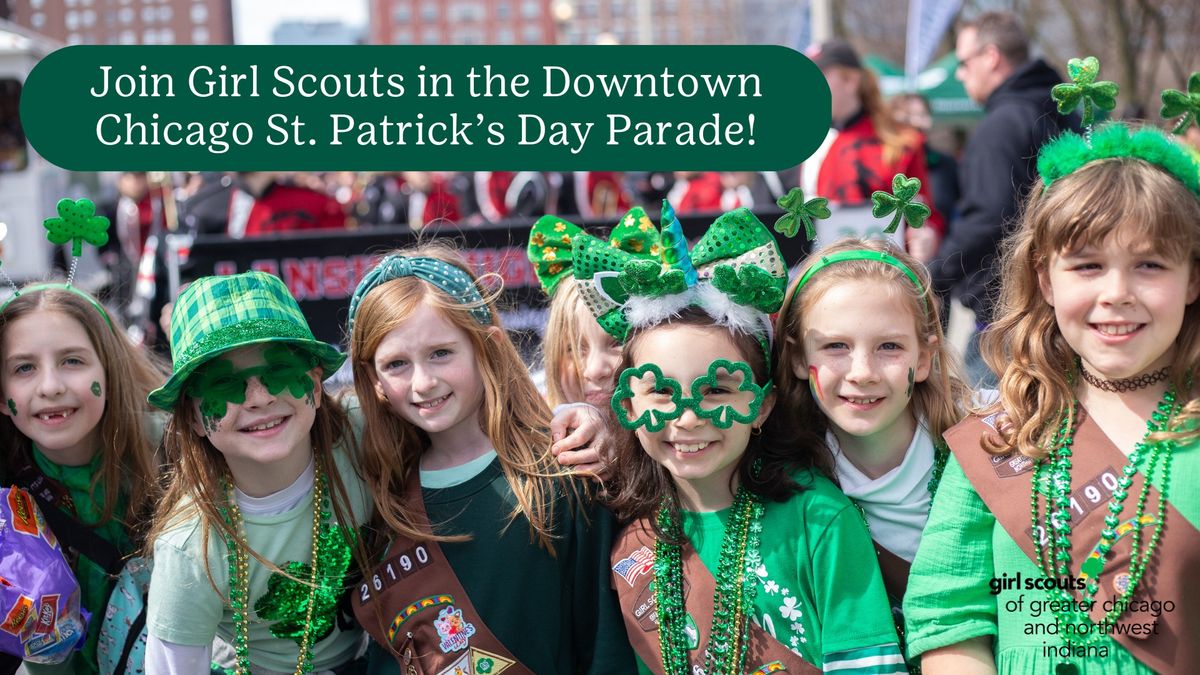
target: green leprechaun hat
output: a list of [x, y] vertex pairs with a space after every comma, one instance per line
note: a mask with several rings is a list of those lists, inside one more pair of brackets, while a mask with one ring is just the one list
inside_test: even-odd
[[243, 346], [270, 343], [292, 345], [308, 352], [323, 369], [322, 378], [326, 379], [334, 374], [346, 358], [335, 346], [316, 340], [296, 301], [279, 278], [262, 272], [246, 272], [237, 275], [204, 277], [187, 287], [180, 295], [171, 314], [172, 350], [174, 372], [164, 385], [150, 394], [148, 400], [154, 406], [168, 411], [174, 407], [190, 376], [202, 365], [216, 356]]

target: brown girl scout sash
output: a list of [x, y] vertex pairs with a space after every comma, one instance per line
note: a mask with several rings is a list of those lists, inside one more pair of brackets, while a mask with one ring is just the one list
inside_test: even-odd
[[[1104, 630], [1141, 662], [1157, 672], [1200, 673], [1200, 585], [1193, 578], [1200, 565], [1200, 531], [1168, 502], [1162, 536], [1127, 610], [1118, 616], [1115, 627]], [[1035, 560], [1033, 531], [1029, 514], [1034, 461], [1018, 453], [994, 456], [981, 449], [980, 438], [993, 432], [994, 417], [970, 417], [946, 432], [945, 438], [969, 480], [1002, 527], [1031, 560]], [[1086, 562], [1099, 541], [1111, 496], [1127, 459], [1080, 407], [1072, 455], [1071, 531], [1073, 564], [1091, 568]], [[1128, 586], [1134, 512], [1145, 477], [1138, 471], [1132, 478], [1117, 530], [1120, 535], [1110, 552], [1099, 577], [1099, 588], [1089, 617], [1099, 623]], [[1160, 495], [1152, 485], [1143, 512], [1143, 542], [1147, 542], [1154, 527]], [[1172, 611], [1155, 611], [1152, 603], [1174, 602]], [[1197, 489], [1174, 482], [1172, 490]], [[1177, 449], [1175, 462], [1180, 452], [1196, 452], [1198, 448]], [[1068, 590], [1078, 599], [1082, 591]], [[1053, 546], [1047, 536], [1044, 546]], [[1071, 573], [1083, 574], [1077, 566]]]
[[907, 561], [892, 552], [877, 542], [873, 541], [886, 591], [889, 598], [902, 599], [906, 591], [911, 564]]
[[[532, 675], [532, 671], [507, 650], [483, 622], [437, 543], [432, 541], [417, 541], [397, 535], [382, 562], [353, 594], [353, 610], [358, 621], [376, 641], [396, 657], [403, 675]], [[417, 475], [414, 471], [406, 487], [406, 497], [418, 524], [429, 527]]]
[[[655, 543], [656, 539], [648, 521], [644, 519], [627, 526], [621, 533], [612, 549], [613, 584], [617, 591], [630, 644], [645, 663], [657, 675], [664, 675], [659, 641], [655, 591], [652, 587]], [[683, 581], [686, 613], [690, 619], [687, 629], [690, 644], [694, 646], [688, 657], [694, 672], [699, 672], [703, 665], [704, 646], [708, 641], [713, 615], [712, 599], [715, 589], [715, 580], [691, 545], [685, 544], [682, 551]], [[779, 642], [756, 623], [751, 621], [746, 667], [748, 675], [765, 675], [769, 673], [788, 673], [792, 675], [819, 675], [821, 671]]]

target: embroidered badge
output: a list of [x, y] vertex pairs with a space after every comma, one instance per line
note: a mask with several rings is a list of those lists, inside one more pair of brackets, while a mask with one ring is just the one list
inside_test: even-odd
[[480, 649], [476, 647], [472, 647], [470, 652], [475, 675], [498, 675], [516, 663], [514, 661], [493, 653]]
[[1032, 470], [1034, 465], [1033, 461], [1030, 458], [1015, 452], [1004, 455], [992, 456], [990, 460], [998, 478], [1009, 478], [1017, 476]]
[[654, 561], [654, 554], [647, 546], [642, 546], [631, 555], [617, 562], [613, 567], [613, 571], [627, 582], [630, 586], [634, 587], [636, 577], [649, 572], [653, 569]]
[[779, 661], [773, 661], [759, 667], [751, 672], [750, 675], [769, 675], [770, 673], [785, 672], [787, 668]]
[[397, 634], [402, 626], [414, 615], [426, 609], [454, 605], [454, 597], [449, 594], [438, 594], [423, 598], [412, 603], [396, 614], [388, 630], [388, 636], [389, 642], [394, 642]]
[[449, 666], [443, 670], [439, 671], [438, 675], [474, 675], [472, 668], [471, 657], [468, 652], [456, 660]]
[[441, 610], [434, 624], [436, 630], [441, 640], [439, 646], [444, 653], [449, 653], [462, 650], [468, 646], [469, 638], [475, 634], [476, 628], [462, 617], [462, 610], [450, 606]]
[[1114, 590], [1118, 596], [1123, 595], [1127, 590], [1131, 580], [1130, 574], [1126, 573], [1120, 573], [1115, 576], [1112, 583]]

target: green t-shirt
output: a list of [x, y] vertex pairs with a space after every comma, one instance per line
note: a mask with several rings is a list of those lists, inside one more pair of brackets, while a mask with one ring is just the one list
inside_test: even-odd
[[[439, 534], [471, 534], [471, 541], [438, 544], [487, 627], [519, 660], [539, 675], [588, 673], [616, 675], [633, 672], [634, 662], [615, 595], [610, 585], [609, 556], [613, 532], [612, 516], [596, 505], [573, 509], [564, 495], [555, 504], [556, 558], [530, 539], [529, 523], [522, 516], [508, 524], [516, 500], [497, 460], [465, 483], [442, 489], [422, 489], [426, 509]], [[372, 641], [369, 672], [374, 675], [400, 673], [396, 659]]]
[[[998, 673], [1052, 672], [1055, 665], [1066, 660], [1079, 667], [1081, 675], [1112, 673], [1149, 673], [1153, 672], [1109, 637], [1098, 643], [1107, 647], [1108, 657], [1078, 658], [1044, 654], [1044, 646], [1061, 647], [1061, 637], [1026, 633], [1026, 626], [1043, 626], [1054, 623], [1054, 615], [1046, 610], [1034, 617], [1031, 600], [1046, 601], [1044, 591], [1006, 590], [995, 596], [990, 594], [989, 580], [1002, 574], [1036, 579], [1042, 573], [1006, 532], [971, 485], [957, 461], [952, 457], [948, 464], [911, 570], [904, 606], [909, 655], [914, 658], [922, 653], [979, 637], [992, 636]], [[1169, 501], [1186, 518], [1194, 524], [1200, 523], [1200, 491], [1193, 488], [1200, 479], [1200, 442], [1174, 450]], [[1014, 608], [1021, 595], [1025, 598], [1018, 611], [1000, 610], [1011, 602]], [[1126, 508], [1135, 503], [1136, 495], [1131, 493], [1126, 501]], [[1153, 485], [1161, 489], [1160, 471]], [[1170, 536], [1168, 525], [1163, 537]]]
[[[842, 674], [866, 673], [906, 673], [874, 549], [860, 513], [830, 480], [807, 471], [796, 474], [795, 479], [807, 489], [784, 502], [766, 502], [761, 524], [760, 553], [764, 563], [757, 569], [758, 584], [752, 619], [768, 633], [817, 668]], [[711, 573], [717, 573], [729, 509], [716, 512], [682, 512], [683, 532]], [[640, 663], [641, 672], [651, 672]]]
[[[203, 538], [197, 517], [163, 534], [154, 542], [154, 566], [147, 608], [147, 631], [162, 641], [185, 645], [208, 646], [218, 634], [229, 643], [233, 643], [233, 613], [226, 602], [229, 596], [229, 571], [224, 540], [215, 531], [209, 535], [207, 553], [202, 550]], [[297, 640], [275, 637], [271, 629], [281, 630], [289, 620], [304, 622], [304, 612], [295, 609], [296, 603], [287, 601], [283, 593], [271, 591], [268, 585], [273, 573], [251, 556], [249, 560], [249, 657], [252, 665], [290, 673], [296, 666], [299, 648]], [[310, 563], [312, 549], [313, 495], [312, 491], [291, 510], [268, 516], [243, 515], [243, 527], [251, 548], [280, 567], [292, 561]], [[341, 629], [335, 616], [332, 632], [314, 645], [314, 665], [317, 670], [336, 668], [350, 661], [360, 644], [361, 629]], [[371, 502], [343, 449], [335, 449], [335, 461], [348, 493], [356, 527], [370, 516]], [[267, 616], [259, 615], [259, 608], [278, 602], [292, 612], [269, 610]], [[353, 560], [346, 574], [354, 574]], [[307, 599], [307, 589], [299, 594]]]

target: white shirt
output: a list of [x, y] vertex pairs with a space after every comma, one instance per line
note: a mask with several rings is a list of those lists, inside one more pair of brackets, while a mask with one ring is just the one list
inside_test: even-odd
[[879, 478], [871, 479], [856, 467], [841, 451], [836, 438], [831, 432], [827, 433], [827, 442], [833, 453], [836, 472], [844, 493], [860, 505], [865, 513], [872, 538], [886, 549], [909, 562], [913, 561], [927, 519], [931, 501], [928, 486], [934, 467], [935, 449], [924, 419], [918, 423], [912, 440], [900, 464]]

